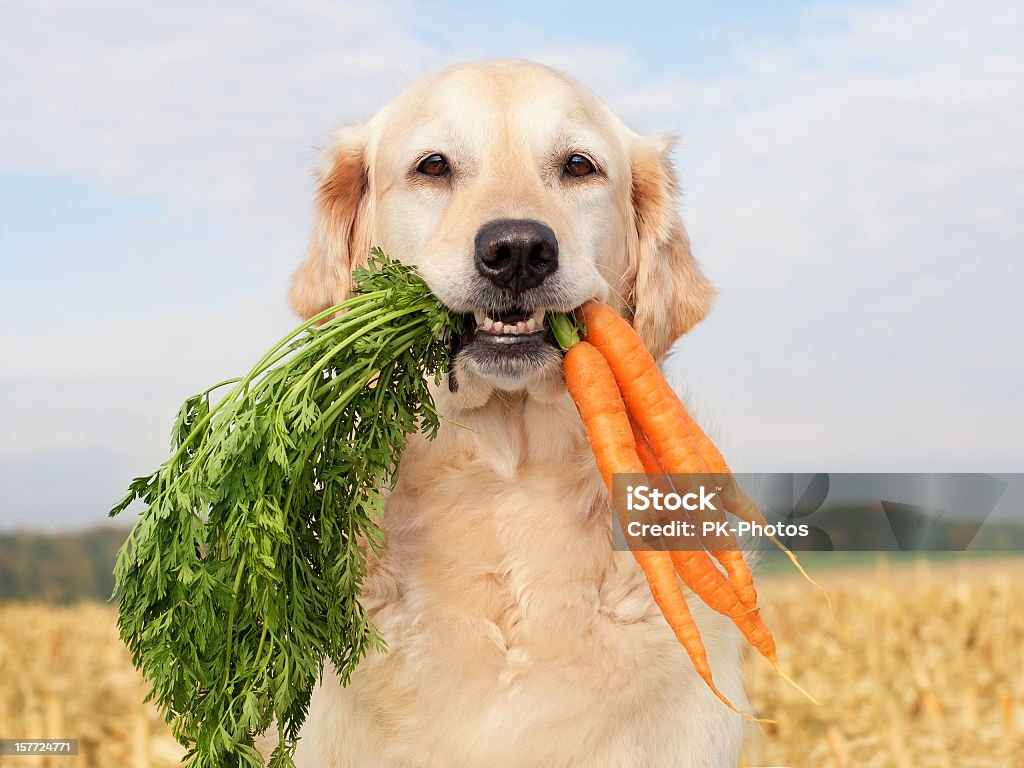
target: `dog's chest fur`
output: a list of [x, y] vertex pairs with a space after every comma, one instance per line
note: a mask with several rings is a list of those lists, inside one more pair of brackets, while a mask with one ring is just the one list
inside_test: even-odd
[[[647, 586], [631, 555], [611, 550], [605, 495], [568, 396], [546, 402], [499, 401], [459, 417], [466, 428], [446, 424], [435, 441], [417, 440], [405, 451], [397, 485], [385, 508], [386, 551], [371, 566], [362, 601], [390, 646], [387, 653], [364, 660], [345, 689], [329, 674], [316, 694], [297, 757], [298, 765], [373, 768], [496, 768], [500, 766], [716, 766], [735, 764], [743, 726], [709, 694], [653, 604]], [[744, 702], [740, 681], [737, 642], [727, 623], [694, 606], [719, 686], [738, 703]]]

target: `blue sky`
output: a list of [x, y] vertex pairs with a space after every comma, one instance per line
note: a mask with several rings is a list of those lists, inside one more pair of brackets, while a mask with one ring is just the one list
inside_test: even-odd
[[685, 194], [681, 206], [699, 259], [721, 292], [710, 318], [680, 343], [668, 369], [739, 468], [749, 470], [1021, 471], [1024, 463], [1017, 436], [1024, 430], [1024, 367], [1020, 347], [1024, 190], [1024, 13], [1016, 2], [772, 3], [556, 4], [530, 0], [500, 6], [453, 2], [153, 4], [105, 0], [96, 3], [6, 4], [0, 31], [0, 293], [0, 392], [8, 417], [0, 438], [0, 527], [80, 527], [100, 520], [127, 480], [161, 461], [173, 412], [188, 393], [240, 370], [294, 323], [284, 291], [308, 237], [315, 151], [341, 123], [364, 120], [413, 78], [452, 61], [518, 55], [551, 64], [586, 82], [637, 129], [681, 134], [675, 157]]

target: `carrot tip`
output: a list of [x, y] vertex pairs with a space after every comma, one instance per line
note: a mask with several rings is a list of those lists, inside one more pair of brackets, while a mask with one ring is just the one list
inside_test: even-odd
[[821, 706], [821, 702], [819, 701], [796, 682], [783, 671], [777, 661], [772, 660], [772, 665], [778, 674], [807, 698], [816, 705]]
[[753, 722], [765, 724], [775, 724], [775, 720], [754, 717], [743, 712], [734, 706], [728, 698], [709, 680], [705, 679], [705, 682], [713, 693], [731, 710], [742, 717]]
[[792, 563], [807, 581], [819, 590], [825, 598], [830, 615], [833, 622], [835, 621], [835, 615], [830, 597], [825, 589], [809, 575], [800, 563], [796, 555], [780, 542], [776, 537], [772, 536], [771, 540], [779, 549], [785, 553]]

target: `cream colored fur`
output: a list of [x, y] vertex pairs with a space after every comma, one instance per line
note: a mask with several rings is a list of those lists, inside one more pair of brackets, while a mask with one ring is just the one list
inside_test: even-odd
[[[632, 555], [611, 551], [606, 494], [557, 364], [513, 380], [496, 380], [466, 366], [458, 367], [459, 391], [437, 388], [438, 408], [470, 429], [445, 424], [434, 442], [414, 439], [403, 457], [397, 486], [388, 498], [384, 518], [386, 549], [372, 564], [362, 599], [390, 649], [366, 659], [343, 688], [329, 668], [316, 692], [297, 752], [298, 768], [676, 768], [737, 765], [745, 724], [711, 695], [660, 615]], [[692, 258], [675, 203], [676, 187], [665, 137], [646, 138], [628, 129], [592, 92], [562, 75], [526, 61], [498, 61], [455, 66], [415, 83], [366, 124], [340, 131], [321, 168], [315, 228], [308, 256], [296, 275], [291, 296], [298, 311], [306, 317], [345, 296], [353, 263], [372, 245], [418, 267], [438, 296], [458, 311], [472, 310], [473, 236], [482, 223], [498, 218], [533, 218], [547, 223], [559, 238], [559, 286], [572, 306], [599, 295], [631, 319], [657, 357], [706, 313], [712, 292]], [[741, 677], [739, 643], [730, 623], [691, 599], [719, 688], [740, 707], [747, 708]], [[569, 185], [557, 176], [566, 151], [589, 151], [601, 167], [603, 177]], [[426, 152], [443, 152], [454, 165], [451, 183], [424, 182], [411, 171]]]

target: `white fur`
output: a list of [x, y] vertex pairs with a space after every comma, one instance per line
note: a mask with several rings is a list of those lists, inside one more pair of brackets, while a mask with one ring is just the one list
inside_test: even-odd
[[[435, 392], [439, 410], [465, 426], [444, 424], [433, 443], [417, 436], [407, 448], [382, 521], [387, 547], [372, 563], [361, 599], [390, 648], [363, 661], [344, 688], [328, 668], [313, 701], [297, 752], [298, 768], [644, 768], [737, 765], [745, 723], [712, 696], [661, 616], [632, 555], [611, 550], [607, 496], [557, 366], [528, 372], [513, 384], [460, 368], [456, 394], [443, 385]], [[657, 356], [705, 313], [712, 293], [692, 259], [674, 203], [675, 187], [664, 138], [647, 139], [629, 130], [588, 90], [561, 75], [528, 62], [489, 62], [451, 68], [414, 85], [365, 126], [346, 129], [328, 155], [318, 198], [319, 217], [309, 255], [296, 277], [291, 296], [300, 312], [309, 315], [345, 294], [351, 264], [370, 242], [419, 267], [441, 299], [465, 311], [473, 302], [465, 287], [472, 270], [472, 235], [486, 220], [513, 215], [549, 222], [560, 241], [559, 275], [573, 304], [601, 294], [631, 318]], [[738, 637], [729, 621], [691, 598], [717, 685], [739, 707], [748, 708], [741, 679]], [[607, 183], [571, 188], [545, 175], [544, 157], [582, 142], [601, 156]], [[406, 178], [411, 155], [426, 148], [459, 156], [459, 175], [448, 188], [426, 187]]]

